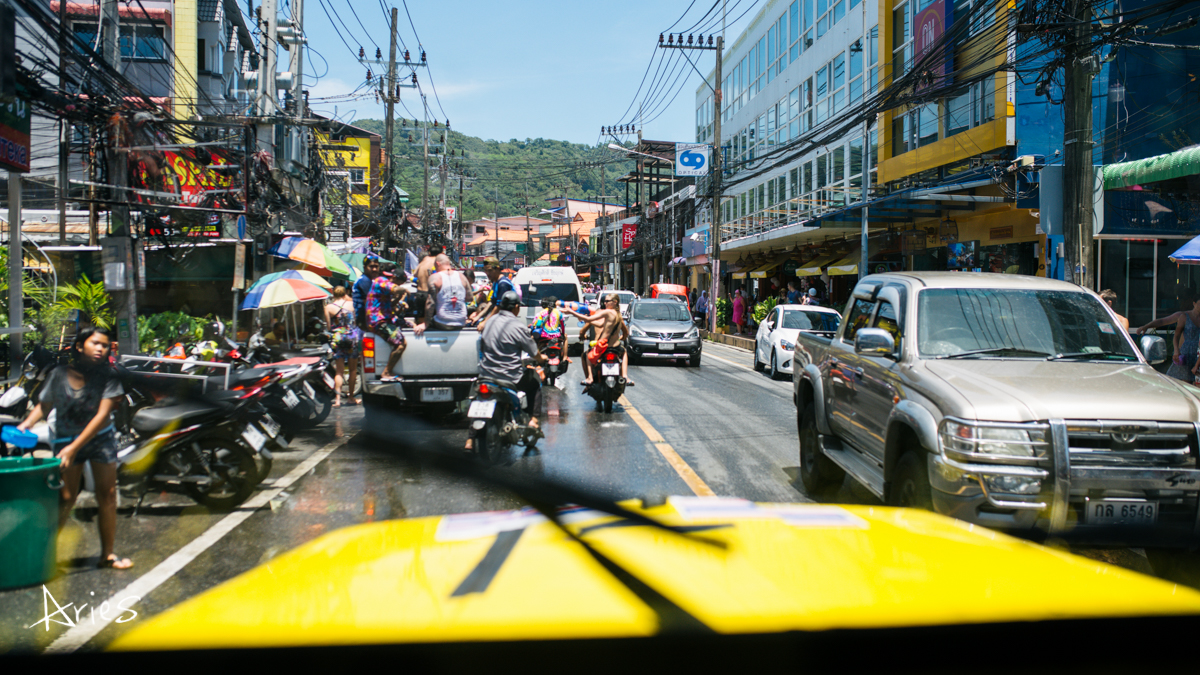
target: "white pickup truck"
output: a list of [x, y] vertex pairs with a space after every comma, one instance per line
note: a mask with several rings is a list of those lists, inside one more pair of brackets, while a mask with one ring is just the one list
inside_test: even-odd
[[384, 371], [392, 350], [391, 345], [382, 337], [368, 331], [364, 333], [362, 361], [363, 373], [363, 405], [368, 418], [383, 410], [395, 410], [439, 417], [451, 412], [468, 397], [477, 374], [480, 333], [473, 328], [451, 331], [427, 331], [418, 338], [411, 329], [403, 330], [408, 346], [391, 374], [397, 379], [384, 382]]

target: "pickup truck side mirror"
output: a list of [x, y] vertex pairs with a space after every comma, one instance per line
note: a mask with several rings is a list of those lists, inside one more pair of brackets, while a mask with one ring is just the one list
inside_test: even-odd
[[1146, 335], [1141, 337], [1139, 341], [1139, 347], [1147, 361], [1152, 365], [1157, 365], [1164, 362], [1167, 357], [1165, 342], [1162, 337]]
[[893, 356], [895, 346], [893, 337], [888, 331], [877, 328], [862, 328], [855, 335], [855, 353], [870, 356], [884, 356], [889, 357]]

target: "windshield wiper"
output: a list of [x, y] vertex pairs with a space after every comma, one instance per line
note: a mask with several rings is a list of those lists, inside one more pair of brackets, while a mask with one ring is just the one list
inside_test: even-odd
[[949, 359], [962, 358], [972, 356], [998, 354], [1040, 356], [1048, 357], [1052, 356], [1045, 352], [1020, 348], [1010, 347], [996, 347], [983, 349], [971, 350], [952, 354], [936, 356], [937, 359]]
[[1048, 357], [1047, 361], [1067, 359], [1103, 357], [1118, 357], [1124, 360], [1138, 360], [1136, 356], [1124, 353], [1108, 351], [1095, 351], [1091, 352], [1069, 352], [1056, 354]]

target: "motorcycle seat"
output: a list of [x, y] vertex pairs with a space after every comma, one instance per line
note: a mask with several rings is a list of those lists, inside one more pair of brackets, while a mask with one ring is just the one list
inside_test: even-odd
[[131, 425], [136, 432], [143, 434], [152, 434], [158, 432], [172, 422], [178, 420], [181, 425], [190, 423], [218, 412], [221, 408], [194, 402], [189, 402], [164, 406], [154, 406], [141, 409], [135, 413]]

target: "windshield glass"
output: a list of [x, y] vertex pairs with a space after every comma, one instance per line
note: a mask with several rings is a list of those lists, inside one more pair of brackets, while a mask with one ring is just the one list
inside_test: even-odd
[[527, 307], [539, 307], [542, 299], [552, 296], [558, 300], [575, 302], [579, 301], [578, 286], [568, 283], [533, 283], [521, 285], [522, 297], [522, 304]]
[[840, 315], [831, 313], [801, 310], [784, 310], [780, 328], [787, 329], [795, 329], [807, 331], [825, 331], [832, 332], [836, 331], [840, 323]]
[[1088, 294], [1069, 291], [966, 289], [929, 289], [920, 292], [918, 303], [919, 354], [926, 358], [950, 356], [978, 350], [996, 350], [979, 356], [983, 358], [1039, 358], [1068, 354], [1094, 354], [1096, 358], [1137, 358], [1119, 325], [1114, 325], [1098, 301]]
[[638, 304], [633, 308], [632, 319], [637, 320], [670, 321], [691, 321], [684, 305], [673, 302], [669, 303], [643, 303]]

